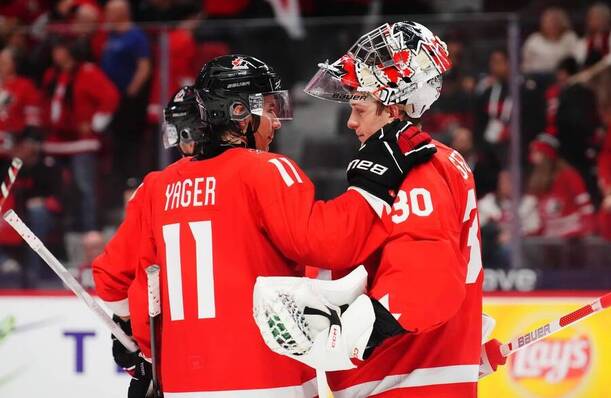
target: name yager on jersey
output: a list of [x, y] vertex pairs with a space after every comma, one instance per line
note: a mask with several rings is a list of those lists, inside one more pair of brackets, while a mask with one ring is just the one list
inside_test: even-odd
[[195, 207], [211, 205], [215, 205], [215, 195], [216, 181], [215, 177], [199, 177], [192, 179], [188, 179], [168, 184], [165, 191], [166, 200], [164, 211], [176, 209], [180, 207]]

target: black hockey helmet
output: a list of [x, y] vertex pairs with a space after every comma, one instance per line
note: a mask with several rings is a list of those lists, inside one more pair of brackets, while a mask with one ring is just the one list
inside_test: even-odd
[[[200, 118], [199, 107], [196, 98], [195, 90], [190, 86], [184, 86], [177, 91], [164, 109], [163, 142], [166, 148], [178, 146], [183, 155], [190, 156], [198, 152], [197, 148], [203, 141], [204, 133], [204, 125]], [[185, 145], [178, 144], [191, 144], [194, 143], [196, 148], [194, 153], [184, 152]]]
[[[221, 134], [229, 131], [246, 137], [247, 141], [246, 147], [255, 148], [253, 133], [259, 126], [260, 117], [264, 114], [279, 120], [292, 120], [292, 108], [287, 90], [281, 90], [281, 78], [270, 66], [258, 59], [250, 56], [234, 54], [222, 56], [216, 58], [204, 65], [198, 76], [194, 87], [196, 91], [201, 120], [211, 134], [208, 142], [223, 144]], [[252, 117], [245, 130], [240, 127], [240, 122], [246, 120], [250, 115]]]

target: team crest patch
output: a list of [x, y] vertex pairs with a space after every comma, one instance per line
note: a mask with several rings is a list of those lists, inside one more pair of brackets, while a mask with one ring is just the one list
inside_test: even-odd
[[231, 61], [232, 65], [232, 69], [248, 69], [248, 62], [242, 57], [238, 57], [240, 56], [236, 57]]

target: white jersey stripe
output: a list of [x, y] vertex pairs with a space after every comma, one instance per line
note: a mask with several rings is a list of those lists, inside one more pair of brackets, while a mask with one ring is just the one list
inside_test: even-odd
[[211, 221], [202, 221], [198, 222], [190, 222], [189, 225], [196, 242], [196, 262], [198, 309], [198, 319], [215, 318], [215, 295], [214, 282], [213, 259], [212, 232]]
[[166, 266], [167, 284], [170, 307], [170, 317], [172, 321], [180, 320], [184, 320], [183, 294], [182, 287], [181, 262], [180, 249], [179, 242], [180, 224], [169, 224], [163, 226], [163, 234], [166, 251]]
[[311, 398], [317, 396], [316, 384], [316, 380], [313, 379], [300, 386], [295, 386], [261, 389], [240, 390], [220, 391], [198, 392], [170, 392], [164, 391], [164, 397], [169, 398], [232, 398], [236, 397], [243, 398]]
[[333, 392], [334, 398], [350, 398], [365, 397], [381, 393], [400, 388], [418, 387], [423, 386], [462, 383], [474, 383], [478, 381], [479, 365], [456, 365], [452, 366], [416, 369], [410, 373], [406, 374], [388, 376], [381, 380], [363, 383], [349, 387], [345, 389]]
[[12, 167], [11, 166], [8, 170], [8, 174], [10, 182], [12, 183], [14, 182], [16, 178], [16, 174], [14, 168]]
[[277, 159], [273, 158], [275, 159], [270, 159], [269, 162], [275, 165], [285, 183], [288, 187], [292, 186], [295, 182], [294, 181], [289, 175], [283, 164]]
[[278, 158], [282, 161], [288, 165], [291, 169], [297, 181], [297, 182], [301, 183], [303, 182], [297, 171], [292, 163], [287, 159], [282, 157], [283, 158]]

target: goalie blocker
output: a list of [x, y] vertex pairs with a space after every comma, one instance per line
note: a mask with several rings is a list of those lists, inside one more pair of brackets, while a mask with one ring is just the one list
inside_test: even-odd
[[290, 357], [320, 371], [331, 371], [351, 369], [355, 367], [351, 359], [365, 360], [373, 349], [387, 338], [406, 332], [389, 312], [376, 300], [366, 296], [367, 270], [360, 266], [340, 280], [329, 281], [297, 277], [258, 277], [255, 285], [253, 297], [255, 321], [266, 344], [276, 353]]

